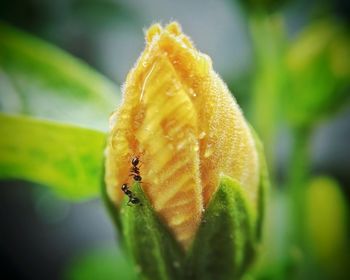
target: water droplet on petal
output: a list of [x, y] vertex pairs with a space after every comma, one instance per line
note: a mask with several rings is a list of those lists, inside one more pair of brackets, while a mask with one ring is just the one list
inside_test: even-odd
[[168, 96], [174, 96], [175, 94], [175, 92], [170, 90], [171, 91], [167, 91], [166, 94]]
[[174, 90], [177, 91], [181, 89], [181, 86], [176, 79], [173, 79]]
[[172, 141], [173, 139], [173, 137], [169, 135], [165, 135], [164, 137], [169, 140]]
[[184, 148], [184, 147], [186, 143], [187, 142], [183, 141], [179, 143], [178, 143], [176, 148], [178, 151]]
[[213, 153], [213, 147], [212, 149], [211, 145], [208, 145], [204, 154], [205, 159], [206, 158], [210, 157]]
[[205, 139], [203, 138], [207, 135], [206, 134], [203, 130], [198, 136], [199, 139]]
[[197, 95], [193, 89], [194, 88], [189, 88], [188, 90], [189, 94], [193, 97], [196, 97]]

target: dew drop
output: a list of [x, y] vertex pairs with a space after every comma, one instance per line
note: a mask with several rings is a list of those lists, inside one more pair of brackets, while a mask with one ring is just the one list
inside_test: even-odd
[[203, 138], [207, 135], [206, 134], [203, 130], [198, 136], [199, 139], [205, 139]]
[[212, 149], [211, 145], [208, 145], [204, 154], [205, 159], [206, 158], [210, 157], [213, 153], [213, 147]]
[[128, 119], [128, 115], [126, 114], [121, 114], [120, 118], [124, 120], [127, 119]]
[[181, 89], [181, 85], [179, 84], [177, 79], [173, 79], [172, 81], [173, 87], [174, 85], [174, 90], [177, 91]]
[[169, 140], [172, 141], [173, 139], [173, 137], [169, 135], [165, 135], [164, 137]]
[[178, 151], [183, 149], [185, 145], [185, 142], [183, 141], [179, 143], [176, 148]]
[[197, 95], [193, 89], [194, 88], [189, 88], [189, 90], [188, 90], [190, 95], [193, 97], [196, 97]]
[[167, 91], [166, 94], [168, 96], [174, 96], [175, 94], [175, 92], [170, 90], [171, 91]]

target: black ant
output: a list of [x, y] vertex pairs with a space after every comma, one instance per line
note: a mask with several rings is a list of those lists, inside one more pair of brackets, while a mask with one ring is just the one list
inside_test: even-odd
[[139, 162], [139, 157], [136, 156], [132, 158], [131, 162], [132, 166], [130, 170], [131, 172], [130, 176], [133, 176], [133, 179], [138, 182], [141, 182], [142, 178], [140, 175], [140, 171], [138, 165], [140, 161]]
[[127, 205], [130, 206], [130, 203], [135, 205], [140, 203], [139, 197], [138, 199], [131, 191], [130, 191], [128, 186], [127, 184], [123, 184], [121, 188], [121, 189], [125, 194], [126, 195], [129, 197], [129, 201], [128, 201]]
[[[140, 162], [139, 157], [136, 156], [132, 158], [131, 162], [132, 166], [130, 169], [131, 174], [128, 176], [133, 176], [133, 179], [141, 184], [142, 178], [140, 174], [140, 171], [138, 166]], [[126, 183], [122, 185], [121, 189], [129, 198], [127, 205], [130, 206], [130, 202], [132, 204], [138, 204], [141, 202], [140, 201], [132, 192], [129, 188], [127, 184]]]

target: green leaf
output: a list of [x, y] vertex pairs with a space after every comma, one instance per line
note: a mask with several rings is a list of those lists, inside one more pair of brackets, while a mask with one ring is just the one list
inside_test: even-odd
[[350, 55], [350, 39], [349, 34], [345, 26], [335, 22], [322, 20], [322, 21], [316, 22], [304, 30], [292, 44], [287, 55], [287, 64], [289, 80], [289, 86], [287, 91], [284, 95], [284, 103], [286, 107], [287, 116], [289, 120], [293, 125], [302, 126], [309, 126], [318, 121], [322, 118], [327, 117], [340, 108], [349, 98], [348, 92], [350, 87], [350, 69], [349, 65]]
[[186, 279], [237, 279], [243, 274], [255, 255], [256, 245], [255, 228], [253, 224], [253, 216], [241, 187], [239, 183], [228, 177], [222, 177], [219, 187], [208, 207], [205, 213], [201, 224], [196, 236], [190, 256], [187, 262], [187, 272]]
[[133, 267], [129, 261], [119, 252], [117, 246], [110, 246], [105, 248], [99, 248], [91, 250], [73, 259], [73, 260], [69, 265], [64, 274], [65, 275], [64, 279], [71, 280], [109, 280], [114, 279], [133, 280], [137, 279], [136, 274]]
[[55, 191], [64, 196], [72, 199], [93, 197], [98, 195], [99, 191], [103, 167], [103, 152], [105, 144], [105, 134], [101, 132], [72, 126], [59, 124], [47, 121], [23, 117], [8, 116], [0, 114], [0, 157], [0, 179], [21, 179], [49, 186]]
[[136, 197], [140, 199], [141, 204], [127, 206], [128, 198], [126, 197], [121, 206], [120, 213], [122, 224], [122, 232], [127, 250], [131, 255], [138, 267], [138, 271], [141, 278], [156, 280], [161, 279], [165, 280], [174, 279], [181, 279], [184, 254], [182, 250], [169, 231], [159, 219], [153, 209], [138, 183], [134, 183], [131, 190]]
[[0, 111], [15, 114], [21, 114], [75, 124], [89, 128], [106, 130], [108, 126], [108, 117], [118, 104], [119, 96], [119, 91], [115, 85], [105, 78], [91, 69], [85, 64], [53, 46], [33, 37], [0, 23]]

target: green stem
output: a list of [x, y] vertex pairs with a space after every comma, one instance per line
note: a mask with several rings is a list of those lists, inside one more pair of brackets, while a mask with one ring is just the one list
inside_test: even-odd
[[304, 236], [304, 232], [305, 226], [304, 222], [305, 212], [305, 203], [304, 203], [306, 187], [307, 182], [310, 175], [310, 152], [309, 150], [310, 138], [312, 131], [310, 127], [296, 127], [294, 130], [294, 140], [289, 170], [290, 170], [288, 182], [288, 188], [290, 203], [291, 225], [291, 239], [292, 245], [296, 246], [300, 250], [305, 249]]
[[278, 14], [272, 15], [264, 13], [253, 13], [250, 18], [249, 25], [253, 43], [253, 48], [256, 64], [255, 75], [252, 87], [252, 103], [251, 112], [253, 125], [257, 130], [265, 146], [267, 160], [269, 164], [271, 177], [273, 178], [274, 164], [273, 160], [275, 156], [274, 144], [279, 111], [280, 97], [283, 92], [283, 57], [286, 40], [283, 18]]

